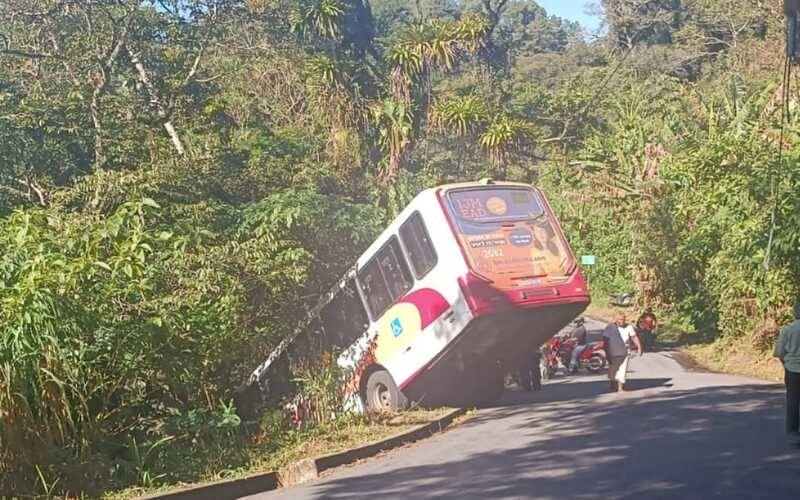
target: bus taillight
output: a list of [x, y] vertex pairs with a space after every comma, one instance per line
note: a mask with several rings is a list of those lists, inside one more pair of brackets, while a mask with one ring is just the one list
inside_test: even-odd
[[502, 292], [494, 287], [490, 279], [484, 278], [473, 272], [468, 272], [466, 275], [458, 278], [459, 284], [468, 306], [474, 315], [486, 314], [510, 305], [508, 297]]

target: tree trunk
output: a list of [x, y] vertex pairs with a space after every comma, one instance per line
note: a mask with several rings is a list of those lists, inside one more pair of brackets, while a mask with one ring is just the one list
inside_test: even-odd
[[179, 155], [184, 156], [185, 154], [185, 150], [183, 146], [179, 136], [171, 121], [168, 120], [163, 123], [163, 125], [175, 148]]
[[500, 21], [500, 18], [504, 10], [508, 0], [498, 0], [494, 6], [492, 0], [482, 0], [484, 10], [490, 21], [490, 27], [488, 36], [490, 37], [493, 33]]
[[94, 80], [94, 87], [90, 103], [90, 112], [94, 129], [94, 150], [95, 156], [94, 165], [95, 171], [104, 168], [106, 161], [104, 146], [100, 107], [100, 99], [104, 95], [114, 67], [117, 58], [121, 49], [124, 45], [127, 35], [127, 26], [118, 40], [104, 58], [100, 61], [99, 68], [99, 73]]
[[185, 156], [186, 152], [178, 133], [171, 121], [169, 112], [162, 99], [157, 92], [149, 78], [146, 70], [138, 55], [132, 53], [128, 50], [130, 58], [136, 72], [150, 99], [151, 104], [155, 107], [162, 124], [174, 147], [180, 156]]
[[90, 105], [90, 110], [92, 121], [94, 128], [94, 167], [95, 171], [100, 170], [105, 166], [106, 161], [104, 149], [104, 144], [102, 134], [102, 126], [100, 118], [99, 101], [102, 91], [97, 85], [92, 94]]
[[30, 203], [38, 204], [42, 206], [47, 206], [47, 196], [43, 189], [36, 182], [29, 179], [24, 180], [20, 179], [14, 179], [19, 185], [25, 188], [25, 191], [7, 186], [0, 185], [0, 188], [10, 193], [14, 194], [23, 198], [27, 198]]

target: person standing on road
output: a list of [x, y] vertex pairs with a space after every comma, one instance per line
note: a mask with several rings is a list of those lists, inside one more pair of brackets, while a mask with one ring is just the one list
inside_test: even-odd
[[629, 355], [629, 343], [633, 342], [636, 346], [639, 355], [643, 353], [642, 345], [633, 326], [628, 324], [626, 316], [620, 313], [615, 317], [615, 322], [608, 325], [603, 332], [603, 336], [605, 343], [607, 356], [609, 363], [609, 378], [611, 389], [620, 392], [624, 392], [627, 374]]
[[781, 330], [773, 354], [782, 362], [785, 372], [786, 398], [786, 433], [793, 438], [800, 438], [800, 301], [794, 305], [794, 314], [795, 320]]
[[635, 329], [638, 336], [643, 346], [653, 341], [653, 335], [657, 325], [657, 318], [650, 308], [647, 308], [638, 319]]
[[517, 380], [523, 389], [529, 391], [537, 391], [542, 389], [542, 384], [541, 361], [542, 355], [540, 349], [535, 349], [531, 355], [527, 359], [527, 361], [517, 375]]
[[571, 335], [576, 341], [577, 343], [571, 354], [571, 359], [569, 369], [570, 373], [574, 373], [578, 371], [579, 365], [578, 361], [581, 353], [585, 350], [587, 342], [587, 331], [584, 318], [580, 317], [576, 319], [576, 327], [572, 330]]

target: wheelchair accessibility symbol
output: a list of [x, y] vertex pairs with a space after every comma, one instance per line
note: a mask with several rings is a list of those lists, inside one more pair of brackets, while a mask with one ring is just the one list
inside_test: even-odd
[[403, 332], [403, 327], [401, 322], [399, 318], [395, 318], [391, 323], [391, 329], [394, 337], [399, 337]]

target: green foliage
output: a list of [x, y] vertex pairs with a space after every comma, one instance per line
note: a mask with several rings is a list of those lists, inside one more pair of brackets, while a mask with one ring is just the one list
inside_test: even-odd
[[473, 95], [466, 96], [449, 96], [437, 101], [431, 111], [431, 124], [442, 131], [450, 131], [455, 134], [463, 136], [475, 132], [477, 128], [487, 120], [488, 110], [486, 104], [479, 96]]
[[530, 125], [521, 120], [502, 115], [494, 119], [480, 137], [480, 144], [485, 148], [490, 151], [490, 156], [493, 162], [498, 163], [502, 163], [509, 150], [519, 145], [526, 137], [530, 136], [532, 131]]
[[[718, 315], [718, 327], [729, 335], [755, 332], [765, 321], [784, 320], [785, 308], [796, 298], [798, 283], [797, 226], [792, 225], [798, 205], [785, 193], [800, 181], [796, 167], [776, 164], [775, 149], [763, 139], [763, 133], [774, 133], [759, 115], [764, 90], [755, 89], [750, 100], [744, 99], [738, 109], [713, 102], [705, 111], [709, 120], [704, 130], [706, 137], [676, 153], [665, 173], [674, 187], [672, 195], [674, 220], [670, 225], [678, 254], [667, 261], [666, 274], [677, 280], [682, 279], [695, 285], [690, 294], [676, 293], [675, 300], [688, 300], [684, 308], [688, 312], [698, 299]], [[771, 217], [773, 205], [776, 209], [775, 227]]]
[[[634, 87], [612, 100], [610, 122], [587, 137], [577, 163], [555, 166], [542, 179], [549, 190], [556, 193], [557, 205], [579, 251], [598, 255], [601, 261], [593, 276], [595, 287], [603, 293], [636, 290], [642, 303], [670, 308], [690, 319], [698, 329], [717, 329], [729, 336], [751, 336], [754, 346], [765, 348], [776, 329], [764, 326], [782, 322], [799, 288], [797, 203], [787, 190], [796, 189], [800, 176], [792, 163], [778, 164], [773, 138], [778, 136], [774, 114], [780, 111], [768, 100], [775, 88], [744, 85], [735, 79], [728, 93], [711, 93], [697, 106], [697, 95], [681, 94], [671, 83], [652, 80], [644, 87]], [[790, 132], [797, 125], [788, 123]]]
[[[274, 307], [277, 297], [300, 296], [302, 288], [320, 289], [350, 261], [353, 246], [367, 246], [375, 231], [365, 220], [381, 221], [375, 213], [320, 195], [289, 192], [271, 196], [243, 213], [239, 241], [217, 247], [208, 236], [174, 233], [159, 224], [158, 205], [151, 199], [123, 204], [109, 217], [67, 215], [56, 212], [17, 212], [2, 222], [0, 233], [5, 252], [0, 260], [0, 330], [4, 331], [0, 352], [1, 419], [0, 436], [5, 467], [42, 465], [55, 448], [77, 458], [95, 456], [106, 448], [134, 450], [133, 466], [140, 481], [157, 481], [152, 472], [156, 444], [166, 439], [219, 442], [221, 437], [201, 430], [211, 424], [191, 425], [193, 416], [216, 411], [218, 398], [231, 394], [255, 359], [243, 355], [261, 330], [247, 324], [270, 319], [286, 327], [268, 331], [274, 340], [291, 327], [300, 310]], [[250, 362], [234, 370], [229, 365], [245, 358]], [[229, 418], [213, 428], [228, 428]], [[187, 435], [187, 424], [195, 434]]]
[[345, 411], [345, 403], [342, 389], [350, 378], [352, 374], [337, 365], [335, 361], [335, 353], [325, 352], [315, 362], [302, 367], [296, 370], [298, 389], [295, 398], [296, 404], [305, 411], [301, 422], [295, 423], [304, 426], [323, 425], [343, 415]]
[[300, 1], [297, 8], [291, 12], [290, 19], [293, 29], [301, 33], [305, 34], [311, 31], [320, 36], [331, 38], [336, 38], [340, 35], [341, 29], [340, 25], [345, 9], [344, 5], [340, 2], [335, 0]]
[[138, 202], [124, 204], [109, 218], [69, 216], [51, 212], [17, 212], [2, 223], [3, 248], [11, 249], [0, 259], [0, 330], [4, 331], [0, 356], [3, 416], [0, 422], [0, 438], [11, 465], [31, 466], [47, 462], [46, 458], [55, 448], [78, 459], [96, 455], [100, 446], [125, 449], [124, 436], [143, 436], [171, 411], [189, 405], [215, 405], [209, 398], [230, 383], [216, 370], [227, 362], [226, 349], [248, 339], [244, 331], [234, 326], [243, 291], [230, 277], [205, 263], [207, 270], [198, 272], [205, 258], [197, 252], [197, 242], [157, 228], [157, 204], [149, 198]]
[[[422, 188], [489, 176], [536, 183], [547, 191], [577, 253], [600, 257], [591, 279], [596, 295], [635, 289], [642, 304], [672, 310], [694, 325], [735, 339], [750, 335], [756, 348], [765, 348], [800, 286], [800, 216], [796, 100], [792, 99], [781, 164], [775, 154], [781, 112], [777, 103], [781, 29], [778, 0], [603, 0], [608, 33], [589, 40], [576, 24], [551, 16], [531, 1], [375, 0], [218, 0], [86, 2], [0, 1], [0, 336], [0, 490], [32, 494], [95, 494], [120, 486], [187, 480], [240, 463], [251, 423], [240, 423], [230, 402], [233, 390], [349, 266], [387, 222]], [[298, 398], [311, 402], [317, 424], [342, 411], [335, 365], [319, 360], [299, 371]], [[258, 430], [268, 450], [308, 435], [289, 431], [286, 415], [273, 407]]]

